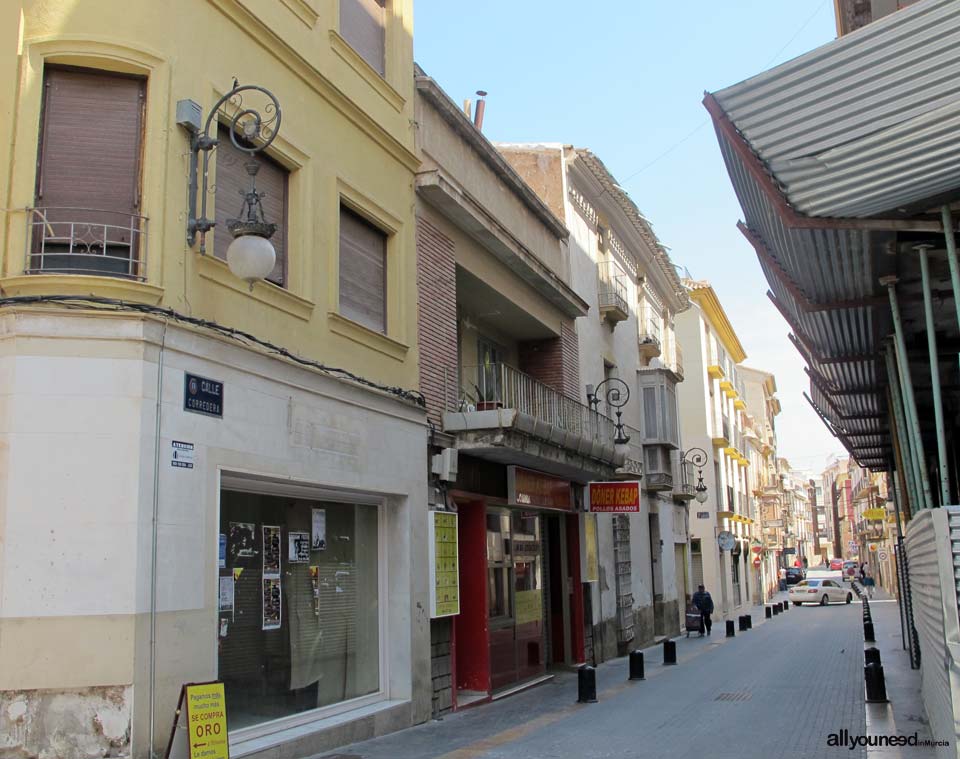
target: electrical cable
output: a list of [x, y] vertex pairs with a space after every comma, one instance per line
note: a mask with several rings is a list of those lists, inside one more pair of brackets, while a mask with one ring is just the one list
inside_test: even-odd
[[131, 302], [110, 298], [95, 296], [52, 295], [16, 296], [0, 298], [0, 308], [28, 305], [58, 304], [70, 308], [116, 312], [130, 312], [152, 315], [206, 329], [239, 342], [252, 344], [303, 366], [315, 369], [333, 377], [347, 380], [366, 387], [387, 393], [425, 408], [426, 404], [425, 396], [418, 391], [379, 383], [356, 374], [346, 369], [331, 366], [298, 355], [276, 344], [239, 329], [225, 326], [211, 320], [185, 315], [171, 308]]

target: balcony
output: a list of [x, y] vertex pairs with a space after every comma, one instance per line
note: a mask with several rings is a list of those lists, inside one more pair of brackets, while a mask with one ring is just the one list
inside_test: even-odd
[[644, 445], [644, 478], [642, 482], [643, 489], [649, 492], [673, 491], [673, 479], [669, 447], [660, 445]]
[[684, 460], [680, 460], [679, 465], [679, 476], [676, 480], [673, 495], [674, 501], [685, 503], [695, 498], [696, 492], [694, 480], [696, 467], [692, 464]]
[[662, 352], [661, 327], [659, 317], [648, 308], [644, 308], [641, 312], [639, 322], [639, 347], [640, 355], [649, 358], [658, 358]]
[[601, 317], [613, 325], [629, 318], [629, 309], [627, 297], [626, 275], [614, 261], [605, 261], [598, 264], [598, 288], [599, 308]]
[[73, 274], [116, 277], [140, 281], [146, 278], [147, 218], [127, 213], [82, 208], [44, 207], [27, 209], [27, 228], [24, 273], [29, 274]]
[[628, 458], [615, 444], [615, 425], [608, 417], [562, 394], [545, 384], [507, 364], [498, 363], [481, 366], [449, 367], [445, 373], [445, 410], [442, 417], [444, 431], [457, 434], [457, 448], [477, 457], [501, 463], [523, 465], [560, 476], [578, 479], [613, 478]]
[[674, 374], [678, 382], [683, 381], [684, 373], [682, 351], [679, 345], [674, 341], [673, 353], [674, 352], [673, 360], [666, 364], [668, 370]]

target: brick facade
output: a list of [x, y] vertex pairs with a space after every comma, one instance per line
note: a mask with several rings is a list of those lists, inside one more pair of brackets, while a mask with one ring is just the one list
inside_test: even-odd
[[453, 371], [448, 381], [456, 382], [457, 348], [456, 266], [454, 242], [427, 219], [418, 216], [416, 225], [420, 389], [427, 401], [428, 418], [439, 427], [445, 400], [445, 372]]
[[565, 324], [561, 324], [561, 337], [520, 342], [519, 347], [519, 369], [574, 400], [580, 398], [578, 339], [574, 328]]

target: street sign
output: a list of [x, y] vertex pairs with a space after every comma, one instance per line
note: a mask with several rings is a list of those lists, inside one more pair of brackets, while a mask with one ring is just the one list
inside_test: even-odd
[[223, 414], [224, 383], [197, 375], [185, 373], [184, 394], [184, 410], [213, 417], [222, 418]]
[[868, 548], [870, 552], [875, 552], [879, 549], [878, 548], [877, 544], [873, 543], [869, 544]]
[[870, 521], [882, 521], [886, 515], [886, 510], [883, 508], [871, 508], [863, 511], [863, 518]]
[[736, 542], [734, 535], [729, 531], [721, 531], [717, 536], [717, 541], [721, 550], [727, 551], [732, 550]]
[[852, 540], [848, 542], [848, 548], [851, 550], [856, 550], [858, 546], [856, 542]]

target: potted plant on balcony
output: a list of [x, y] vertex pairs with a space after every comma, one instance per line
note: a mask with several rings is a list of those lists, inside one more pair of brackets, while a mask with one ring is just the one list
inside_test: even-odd
[[480, 377], [482, 388], [474, 383], [474, 387], [478, 399], [476, 407], [478, 411], [493, 410], [503, 408], [501, 397], [501, 385], [499, 368], [498, 364], [492, 362], [488, 353], [484, 358], [483, 364], [480, 368]]

